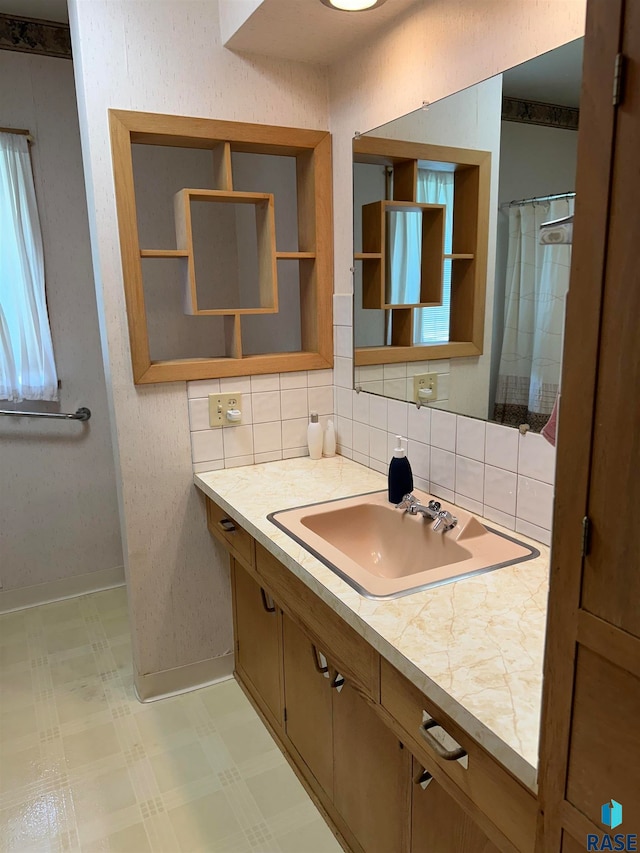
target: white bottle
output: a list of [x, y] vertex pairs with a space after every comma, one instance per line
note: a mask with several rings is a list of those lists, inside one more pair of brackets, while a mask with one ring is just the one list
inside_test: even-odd
[[333, 421], [329, 420], [324, 434], [323, 447], [323, 456], [328, 457], [334, 456], [336, 451], [336, 435]]
[[310, 459], [317, 459], [322, 458], [323, 440], [323, 432], [321, 424], [319, 422], [317, 412], [310, 412], [310, 420], [307, 431], [307, 439]]

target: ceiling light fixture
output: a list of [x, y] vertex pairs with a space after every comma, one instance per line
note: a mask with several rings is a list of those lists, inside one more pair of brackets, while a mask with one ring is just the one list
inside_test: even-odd
[[369, 10], [381, 6], [387, 0], [320, 0], [324, 5], [335, 10], [353, 12]]

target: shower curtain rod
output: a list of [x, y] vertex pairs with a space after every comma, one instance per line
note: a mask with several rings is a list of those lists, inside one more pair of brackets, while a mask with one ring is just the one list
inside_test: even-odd
[[7, 133], [17, 135], [21, 135], [26, 136], [28, 143], [32, 143], [35, 139], [28, 129], [24, 129], [10, 128], [0, 127], [0, 133]]
[[574, 198], [576, 194], [573, 190], [572, 192], [568, 192], [543, 196], [527, 198], [518, 200], [513, 200], [509, 202], [505, 202], [500, 205], [500, 207], [507, 207], [524, 205], [529, 203], [542, 202], [567, 198]]

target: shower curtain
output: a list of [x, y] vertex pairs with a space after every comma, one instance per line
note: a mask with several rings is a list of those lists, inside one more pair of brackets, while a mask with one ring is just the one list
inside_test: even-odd
[[545, 203], [534, 202], [509, 208], [509, 236], [504, 317], [504, 330], [494, 412], [494, 420], [513, 426], [528, 423], [533, 431], [540, 431], [552, 412], [559, 388], [566, 294], [568, 289], [571, 253], [571, 245], [539, 245], [539, 228], [542, 223], [571, 215], [574, 208], [574, 199], [560, 199]]

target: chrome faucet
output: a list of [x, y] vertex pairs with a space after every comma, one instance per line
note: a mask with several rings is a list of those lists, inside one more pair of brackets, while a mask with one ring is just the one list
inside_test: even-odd
[[412, 494], [406, 494], [400, 503], [396, 505], [396, 508], [400, 508], [412, 515], [422, 514], [424, 517], [434, 521], [433, 528], [434, 532], [442, 529], [443, 533], [454, 528], [457, 524], [458, 519], [449, 512], [441, 508], [441, 504], [437, 501], [431, 500], [426, 507], [418, 501]]

